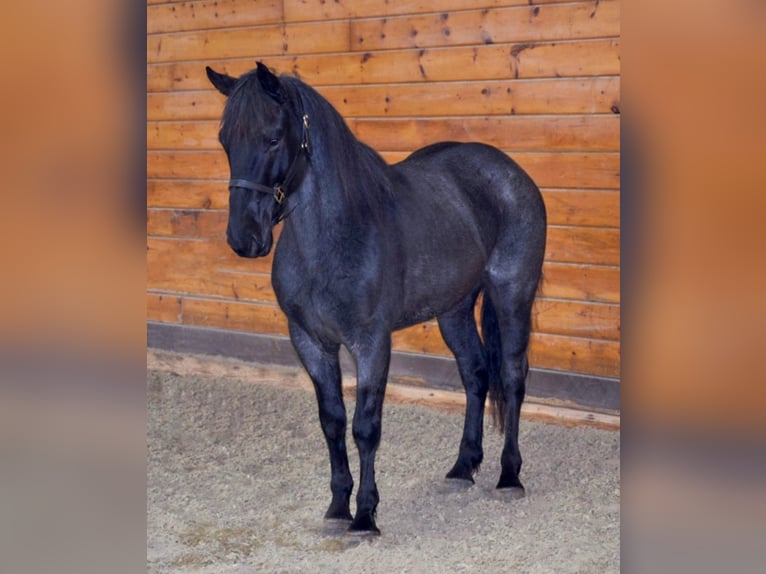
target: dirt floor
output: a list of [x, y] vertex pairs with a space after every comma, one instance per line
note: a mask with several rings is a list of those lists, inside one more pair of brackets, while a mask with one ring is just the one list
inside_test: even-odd
[[[382, 443], [377, 456], [376, 475], [381, 498], [377, 520], [382, 536], [362, 539], [341, 533], [321, 519], [329, 501], [329, 463], [312, 392], [288, 383], [280, 387], [279, 378], [295, 379], [295, 371], [277, 371], [262, 382], [210, 375], [179, 374], [166, 370], [148, 371], [147, 559], [149, 572], [249, 573], [338, 572], [373, 573], [607, 573], [620, 571], [620, 441], [619, 432], [522, 421], [520, 443], [525, 462], [521, 477], [527, 488], [527, 498], [512, 501], [493, 489], [499, 474], [500, 436], [489, 427], [485, 434], [485, 461], [473, 487], [455, 488], [442, 478], [455, 459], [461, 434], [462, 415], [416, 405], [385, 403]], [[348, 430], [352, 471], [358, 483], [358, 459]], [[354, 401], [346, 400], [351, 414]]]

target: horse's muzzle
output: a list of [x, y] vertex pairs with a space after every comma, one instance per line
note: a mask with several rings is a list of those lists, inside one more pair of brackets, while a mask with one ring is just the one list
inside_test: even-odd
[[255, 236], [251, 236], [240, 242], [234, 239], [231, 235], [227, 233], [227, 241], [232, 250], [240, 257], [249, 258], [256, 258], [268, 255], [271, 249], [273, 241], [271, 234], [262, 241], [258, 241]]

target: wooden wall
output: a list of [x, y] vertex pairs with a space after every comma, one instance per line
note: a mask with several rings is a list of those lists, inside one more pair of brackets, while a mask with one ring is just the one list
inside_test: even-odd
[[[189, 2], [148, 0], [147, 74], [148, 320], [156, 322], [285, 335], [287, 326], [270, 286], [271, 259], [247, 260], [236, 257], [225, 244], [228, 166], [216, 136], [224, 99], [207, 83], [205, 65], [236, 75], [253, 68], [257, 58], [279, 72], [296, 74], [319, 90], [340, 111], [359, 138], [376, 148], [393, 163], [417, 148], [439, 140], [482, 141], [504, 149], [528, 171], [543, 191], [549, 215], [548, 243], [542, 290], [535, 307], [530, 356], [532, 367], [612, 378], [620, 377], [620, 335], [620, 1], [559, 2], [552, 0], [206, 0]], [[434, 321], [395, 334], [395, 349], [414, 353], [449, 355]]]

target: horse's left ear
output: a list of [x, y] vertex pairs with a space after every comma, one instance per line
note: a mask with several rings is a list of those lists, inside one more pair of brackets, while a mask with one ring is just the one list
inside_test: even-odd
[[238, 79], [225, 74], [218, 73], [208, 66], [206, 66], [206, 70], [207, 76], [211, 83], [222, 93], [228, 97], [234, 88], [238, 80]]
[[286, 100], [286, 93], [278, 77], [271, 72], [268, 67], [259, 61], [257, 65], [256, 75], [263, 89], [274, 99], [281, 104]]

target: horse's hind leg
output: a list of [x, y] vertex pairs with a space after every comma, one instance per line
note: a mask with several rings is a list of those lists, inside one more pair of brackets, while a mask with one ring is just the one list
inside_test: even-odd
[[317, 343], [309, 334], [294, 323], [290, 322], [290, 333], [293, 344], [314, 385], [318, 403], [320, 421], [329, 451], [331, 467], [331, 481], [332, 501], [325, 515], [325, 519], [338, 520], [351, 520], [350, 505], [350, 498], [353, 487], [353, 480], [349, 467], [345, 438], [346, 432], [346, 413], [342, 395], [341, 376], [338, 354], [339, 346], [328, 348]]
[[[485, 302], [482, 320], [488, 357], [488, 367], [490, 371], [499, 370], [498, 376], [490, 373], [491, 397], [502, 418], [501, 422], [505, 433], [505, 441], [501, 459], [501, 475], [496, 488], [513, 488], [524, 489], [519, 477], [522, 461], [518, 443], [519, 423], [521, 406], [525, 395], [525, 382], [528, 370], [527, 349], [531, 327], [531, 310], [540, 273], [535, 274], [533, 264], [525, 273], [502, 279], [498, 277], [490, 278], [485, 295], [490, 300]], [[509, 265], [506, 269], [518, 266], [518, 261]]]
[[455, 356], [466, 395], [466, 407], [463, 434], [457, 460], [452, 469], [445, 476], [451, 479], [461, 479], [473, 482], [473, 474], [478, 470], [483, 458], [482, 438], [483, 434], [484, 409], [488, 388], [488, 377], [486, 359], [484, 349], [478, 333], [474, 317], [474, 307], [480, 288], [477, 288], [460, 302], [456, 307], [438, 317], [439, 327], [444, 340]]

